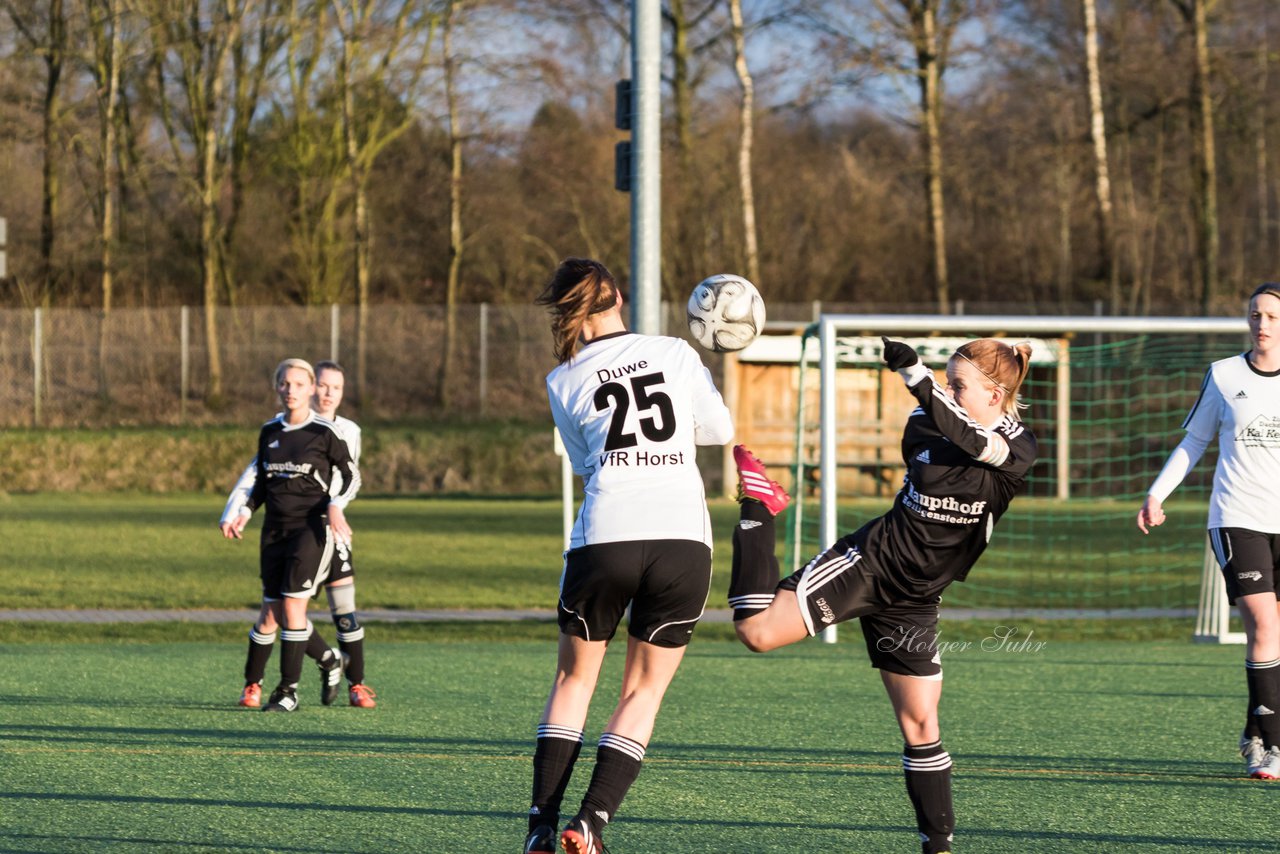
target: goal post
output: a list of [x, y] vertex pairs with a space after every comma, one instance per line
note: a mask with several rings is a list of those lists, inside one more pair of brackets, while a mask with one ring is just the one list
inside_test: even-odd
[[[1220, 573], [1203, 558], [1205, 509], [1216, 448], [1209, 451], [1167, 508], [1177, 521], [1145, 538], [1132, 525], [1143, 494], [1179, 438], [1179, 425], [1193, 402], [1208, 364], [1247, 348], [1247, 322], [1240, 318], [867, 315], [827, 314], [805, 330], [804, 339], [817, 338], [819, 371], [816, 474], [819, 516], [814, 551], [884, 510], [857, 509], [855, 518], [841, 523], [842, 494], [841, 417], [837, 370], [855, 365], [866, 371], [885, 370], [866, 353], [885, 334], [925, 347], [938, 336], [993, 337], [1014, 341], [1031, 336], [1053, 340], [1051, 358], [1034, 367], [1023, 394], [1032, 406], [1025, 417], [1040, 441], [1041, 454], [1028, 479], [1027, 497], [1015, 501], [969, 581], [948, 588], [948, 606], [1037, 616], [1041, 614], [1197, 616], [1196, 638], [1233, 643]], [[806, 489], [798, 434], [795, 489]], [[799, 517], [792, 519], [796, 539], [814, 536]], [[884, 413], [899, 432], [907, 413]], [[925, 362], [942, 369], [946, 357], [940, 351]], [[800, 408], [803, 403], [805, 359], [800, 359]], [[806, 429], [802, 414], [797, 420], [797, 433]], [[986, 567], [995, 552], [1001, 566]], [[804, 502], [798, 501], [794, 513], [801, 518]]]

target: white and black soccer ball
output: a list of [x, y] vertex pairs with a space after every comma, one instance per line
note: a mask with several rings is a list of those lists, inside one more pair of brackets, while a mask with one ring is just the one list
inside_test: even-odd
[[755, 286], [745, 278], [731, 274], [718, 274], [705, 279], [694, 287], [688, 303], [688, 324], [691, 335], [702, 347], [717, 352], [730, 352], [740, 350], [751, 344], [764, 328], [766, 314], [763, 299]]

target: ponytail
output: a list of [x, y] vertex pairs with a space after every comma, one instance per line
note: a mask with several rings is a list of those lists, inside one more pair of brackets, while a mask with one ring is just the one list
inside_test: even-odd
[[551, 327], [555, 357], [561, 364], [573, 358], [580, 346], [582, 332], [589, 316], [608, 310], [616, 305], [617, 285], [611, 273], [600, 262], [584, 258], [567, 258], [558, 266], [551, 280], [536, 299], [536, 304], [548, 307], [552, 317]]

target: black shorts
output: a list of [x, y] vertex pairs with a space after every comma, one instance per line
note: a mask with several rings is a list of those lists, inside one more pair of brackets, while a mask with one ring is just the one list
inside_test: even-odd
[[927, 601], [905, 600], [885, 583], [885, 571], [872, 565], [862, 553], [856, 541], [847, 536], [812, 560], [804, 568], [781, 581], [778, 588], [795, 591], [806, 628], [811, 636], [826, 627], [857, 617], [860, 621], [871, 665], [888, 672], [925, 678], [940, 678], [942, 670], [937, 641], [939, 596]]
[[1210, 542], [1224, 577], [1229, 602], [1234, 605], [1239, 596], [1261, 593], [1271, 593], [1280, 599], [1277, 583], [1280, 573], [1280, 535], [1263, 533], [1247, 529], [1222, 527], [1209, 529]]
[[307, 519], [303, 527], [264, 527], [261, 536], [260, 573], [264, 599], [277, 600], [283, 597], [294, 598], [309, 598], [316, 594], [327, 578], [333, 554], [333, 539], [328, 526], [322, 518]]
[[610, 640], [630, 604], [629, 635], [664, 648], [686, 646], [704, 610], [709, 593], [711, 574], [711, 551], [705, 543], [688, 540], [649, 540], [591, 544], [566, 552], [558, 609], [560, 631], [590, 641]]
[[353, 558], [350, 545], [334, 535], [333, 540], [333, 553], [328, 576], [324, 586], [330, 586], [336, 582], [352, 578], [354, 574]]

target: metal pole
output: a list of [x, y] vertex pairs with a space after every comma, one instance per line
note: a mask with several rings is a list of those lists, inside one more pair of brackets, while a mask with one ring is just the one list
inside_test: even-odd
[[340, 306], [335, 303], [331, 305], [330, 320], [330, 361], [339, 362], [340, 330]]
[[486, 410], [488, 375], [488, 327], [489, 303], [481, 303], [479, 307], [479, 412], [483, 416]]
[[553, 428], [553, 445], [555, 453], [561, 458], [563, 542], [565, 551], [569, 549], [574, 521], [574, 514], [573, 473], [572, 464], [559, 432], [557, 428]]
[[[822, 544], [819, 548], [825, 548], [837, 540], [837, 514], [838, 486], [837, 482], [836, 389], [837, 366], [835, 357], [837, 333], [831, 320], [824, 318], [820, 323], [819, 339], [821, 352], [820, 403], [820, 487], [822, 494], [822, 510], [820, 539]], [[836, 639], [836, 626], [828, 626], [819, 634], [825, 643], [834, 643]]]
[[632, 109], [631, 264], [632, 329], [641, 334], [659, 334], [661, 286], [660, 227], [660, 193], [661, 31], [660, 0], [635, 0], [632, 4]]
[[42, 387], [43, 365], [43, 337], [42, 333], [43, 321], [43, 309], [37, 306], [34, 310], [34, 320], [32, 345], [33, 349], [33, 425], [39, 427], [42, 421]]
[[190, 362], [190, 307], [183, 305], [180, 312], [180, 423], [185, 423], [187, 406], [187, 401], [189, 394]]
[[1070, 498], [1070, 423], [1071, 390], [1070, 385], [1070, 344], [1068, 339], [1063, 338], [1058, 341], [1059, 349], [1056, 374], [1057, 394], [1056, 432], [1057, 452], [1057, 497], [1063, 501]]

